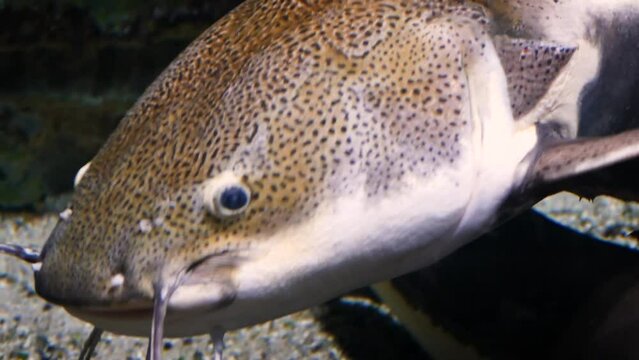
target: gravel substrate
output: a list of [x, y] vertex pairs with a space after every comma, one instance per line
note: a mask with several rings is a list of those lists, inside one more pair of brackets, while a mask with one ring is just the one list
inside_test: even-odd
[[591, 200], [582, 199], [570, 193], [560, 193], [537, 204], [536, 209], [546, 214], [553, 219], [560, 223], [597, 238], [635, 249], [639, 249], [639, 204], [630, 202], [624, 202], [611, 197], [601, 196]]

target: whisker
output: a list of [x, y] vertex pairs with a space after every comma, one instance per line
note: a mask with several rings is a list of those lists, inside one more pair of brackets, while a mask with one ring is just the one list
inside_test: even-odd
[[17, 245], [5, 244], [0, 244], [0, 253], [4, 253], [8, 254], [18, 258], [26, 262], [34, 264], [42, 261], [41, 255], [39, 251]]
[[149, 340], [147, 355], [146, 360], [161, 360], [162, 354], [161, 355], [164, 329], [164, 322], [167, 310], [169, 297], [168, 290], [166, 287], [161, 286], [157, 286], [155, 292], [151, 334]]
[[213, 360], [223, 360], [223, 354], [225, 346], [224, 339], [225, 331], [221, 328], [216, 328], [210, 333], [210, 337], [213, 343], [214, 349], [214, 355]]
[[100, 340], [103, 333], [103, 330], [95, 326], [86, 341], [79, 356], [78, 360], [90, 360], [95, 349]]

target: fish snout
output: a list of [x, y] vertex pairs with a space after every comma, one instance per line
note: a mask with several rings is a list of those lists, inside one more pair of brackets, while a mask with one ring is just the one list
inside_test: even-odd
[[71, 235], [74, 233], [67, 223], [61, 220], [56, 226], [46, 242], [41, 254], [42, 263], [34, 268], [35, 287], [37, 294], [48, 301], [65, 307], [108, 306], [141, 297], [138, 293], [127, 284], [126, 278], [123, 272], [111, 270], [117, 267], [108, 262], [109, 257], [104, 255], [98, 248], [93, 251], [83, 250], [80, 242]]

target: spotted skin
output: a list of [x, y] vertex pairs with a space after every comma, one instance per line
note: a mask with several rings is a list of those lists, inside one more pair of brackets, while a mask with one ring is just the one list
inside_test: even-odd
[[[230, 155], [219, 152], [233, 143], [238, 145], [243, 132], [240, 123], [228, 123], [216, 116], [220, 108], [218, 102], [238, 72], [253, 54], [260, 52], [271, 41], [324, 6], [323, 2], [270, 1], [244, 3], [195, 40], [150, 87], [130, 111], [93, 161], [90, 169], [79, 185], [71, 205], [77, 216], [68, 223], [61, 223], [44, 250], [49, 260], [44, 265], [49, 278], [38, 282], [39, 291], [58, 301], [83, 302], [111, 302], [139, 295], [150, 296], [154, 279], [142, 275], [153, 262], [164, 257], [168, 251], [186, 236], [207, 240], [192, 244], [194, 253], [204, 247], [213, 228], [229, 228], [228, 224], [212, 224], [208, 226], [190, 227], [202, 220], [202, 215], [194, 202], [193, 187], [214, 171], [213, 166]], [[106, 287], [107, 279], [117, 272], [124, 272], [138, 288], [124, 288], [120, 294], [110, 294]], [[147, 234], [138, 234], [137, 223], [146, 217], [162, 224]], [[63, 235], [70, 238], [64, 241], [74, 245], [63, 250], [59, 244]], [[212, 239], [222, 249], [222, 239]], [[181, 230], [186, 230], [186, 235], [175, 237]], [[207, 129], [210, 134], [206, 139], [202, 135]], [[138, 257], [147, 260], [138, 263]]]
[[[39, 292], [52, 300], [64, 303], [109, 303], [152, 298], [153, 284], [165, 277], [170, 278], [205, 256], [251, 246], [251, 240], [308, 218], [322, 202], [353, 191], [360, 183], [345, 180], [364, 174], [368, 197], [381, 196], [399, 185], [406, 174], [427, 178], [444, 166], [454, 165], [464, 148], [458, 143], [472, 131], [467, 106], [468, 93], [462, 65], [472, 56], [482, 56], [488, 20], [482, 8], [464, 3], [353, 1], [338, 2], [256, 1], [245, 3], [195, 41], [148, 90], [128, 114], [95, 159], [79, 185], [71, 205], [75, 215], [57, 229], [47, 245]], [[199, 184], [229, 169], [252, 191], [252, 202], [242, 218], [222, 222], [207, 213], [199, 195]], [[107, 280], [121, 272], [127, 279], [126, 286], [114, 292]]]
[[524, 39], [515, 39], [504, 36], [496, 36], [495, 45], [498, 51], [508, 79], [509, 95], [511, 102], [514, 118], [519, 119], [525, 115], [537, 105], [540, 99], [545, 96], [560, 72], [567, 65], [575, 51], [576, 47]]

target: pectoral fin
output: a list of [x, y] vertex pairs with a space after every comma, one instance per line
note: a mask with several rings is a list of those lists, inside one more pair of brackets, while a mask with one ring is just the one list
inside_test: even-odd
[[[548, 193], [560, 190], [574, 191], [578, 193], [581, 186], [588, 179], [591, 184], [593, 172], [601, 171], [613, 165], [632, 160], [636, 163], [635, 159], [639, 159], [639, 129], [627, 131], [616, 135], [597, 138], [583, 138], [571, 141], [552, 143], [541, 147], [539, 151], [533, 155], [532, 163], [527, 176], [525, 186], [528, 189], [532, 188], [541, 189]], [[609, 187], [615, 187], [614, 180], [612, 184], [599, 184]]]
[[639, 156], [630, 160], [620, 162], [608, 167], [593, 171], [587, 173], [564, 182], [563, 187], [573, 193], [578, 195], [583, 198], [592, 199], [600, 195], [608, 195], [626, 201], [630, 201], [639, 202]]

